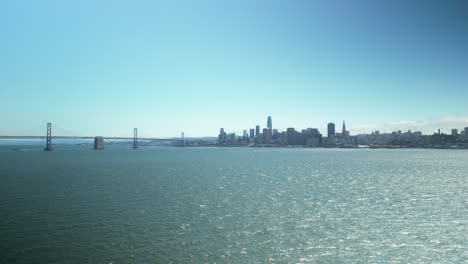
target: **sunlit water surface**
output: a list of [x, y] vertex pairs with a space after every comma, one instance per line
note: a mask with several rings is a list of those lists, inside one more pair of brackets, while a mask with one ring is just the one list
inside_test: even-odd
[[37, 149], [14, 151], [4, 148], [0, 152], [0, 263], [320, 263], [381, 262], [410, 263], [459, 263], [468, 261], [468, 151], [461, 150], [268, 149], [246, 148], [142, 148], [135, 150], [125, 146], [108, 147], [103, 151], [94, 151], [82, 146], [62, 148], [49, 153]]

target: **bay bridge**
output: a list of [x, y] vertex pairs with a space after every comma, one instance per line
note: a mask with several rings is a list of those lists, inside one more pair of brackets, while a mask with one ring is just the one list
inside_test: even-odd
[[[185, 145], [185, 139], [184, 132], [182, 132], [180, 138], [175, 137], [173, 138], [157, 138], [145, 136], [138, 138], [138, 128], [133, 128], [133, 136], [111, 136], [107, 137], [95, 136], [80, 136], [75, 133], [65, 129], [54, 126], [49, 121], [47, 124], [46, 136], [17, 136], [1, 137], [4, 138], [29, 139], [46, 139], [44, 151], [50, 151], [54, 150], [52, 142], [53, 139], [94, 139], [94, 149], [103, 149], [104, 139], [109, 140], [124, 140], [133, 141], [132, 148], [137, 150], [139, 146], [139, 140], [143, 140], [148, 141], [152, 140], [157, 141], [165, 141], [178, 142], [175, 146], [184, 147]], [[66, 134], [75, 134], [73, 135], [53, 135], [53, 128], [66, 132]]]
[[[207, 139], [212, 137], [205, 137], [205, 139], [197, 140], [192, 138], [187, 141], [184, 132], [181, 132], [180, 137], [178, 136], [167, 138], [158, 138], [145, 135], [138, 137], [138, 128], [133, 128], [133, 133], [126, 136], [121, 135], [119, 136], [83, 136], [83, 133], [77, 133], [60, 127], [49, 122], [47, 122], [46, 136], [0, 136], [0, 139], [45, 139], [45, 151], [51, 151], [55, 148], [52, 143], [53, 139], [77, 139], [94, 140], [94, 149], [104, 149], [104, 140], [121, 140], [128, 141], [130, 144], [133, 140], [132, 149], [138, 149], [139, 145], [139, 140], [147, 143], [142, 145], [151, 146], [156, 146], [167, 145], [179, 147], [193, 146], [194, 142], [199, 145], [201, 141], [204, 146], [213, 146], [213, 140]], [[17, 131], [16, 135], [21, 134], [30, 134], [33, 130], [37, 133], [38, 126], [33, 129], [25, 130], [21, 131]], [[230, 131], [234, 134], [242, 134], [249, 130], [243, 130], [241, 131]], [[60, 135], [55, 134], [51, 131], [54, 129], [59, 131]], [[160, 141], [158, 142], [149, 143], [147, 141]], [[41, 126], [41, 130], [45, 127]]]

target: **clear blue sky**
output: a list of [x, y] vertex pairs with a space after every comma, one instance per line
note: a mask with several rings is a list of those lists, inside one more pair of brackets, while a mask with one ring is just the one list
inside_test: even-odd
[[0, 135], [23, 134], [43, 135], [47, 121], [79, 135], [132, 136], [132, 127], [138, 127], [142, 135], [160, 137], [175, 136], [184, 130], [187, 136], [215, 136], [222, 126], [228, 131], [239, 131], [259, 125], [265, 127], [268, 114], [273, 117], [273, 126], [278, 128], [295, 127], [299, 129], [310, 127], [324, 128], [330, 120], [338, 124], [344, 119], [352, 133], [369, 128], [391, 129], [397, 123], [405, 129], [415, 123], [439, 125], [439, 120], [449, 120], [460, 129], [468, 124], [468, 1], [398, 1], [250, 1], [151, 1], [32, 1], [2, 1], [0, 5], [0, 124]]

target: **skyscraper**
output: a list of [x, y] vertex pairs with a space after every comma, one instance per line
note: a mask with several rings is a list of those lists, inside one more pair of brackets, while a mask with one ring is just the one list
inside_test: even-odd
[[465, 127], [464, 130], [465, 134], [465, 138], [466, 136], [468, 139], [468, 127]]
[[295, 145], [296, 141], [296, 132], [294, 128], [287, 128], [286, 135], [286, 140], [288, 145]]
[[343, 137], [346, 136], [346, 129], [345, 122], [343, 119], [342, 131], [342, 135]]
[[327, 136], [328, 138], [336, 136], [335, 135], [335, 124], [333, 123], [328, 123], [327, 130]]
[[268, 144], [269, 144], [272, 139], [272, 133], [271, 129], [265, 128], [263, 130], [263, 143]]
[[271, 116], [268, 116], [267, 123], [267, 128], [271, 130], [272, 130], [272, 120]]
[[451, 135], [453, 136], [457, 136], [458, 134], [458, 130], [456, 129], [452, 129]]
[[255, 132], [255, 136], [256, 136], [260, 134], [260, 126], [258, 125], [257, 124]]
[[220, 131], [218, 138], [218, 143], [226, 143], [227, 136], [224, 130], [224, 128], [221, 128]]
[[250, 129], [250, 135], [249, 133], [250, 138], [254, 138], [255, 134], [255, 129]]

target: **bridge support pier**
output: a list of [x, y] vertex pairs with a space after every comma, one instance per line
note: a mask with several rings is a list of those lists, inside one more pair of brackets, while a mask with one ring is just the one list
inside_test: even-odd
[[104, 141], [103, 137], [99, 136], [94, 138], [94, 149], [96, 150], [100, 150], [104, 149]]

